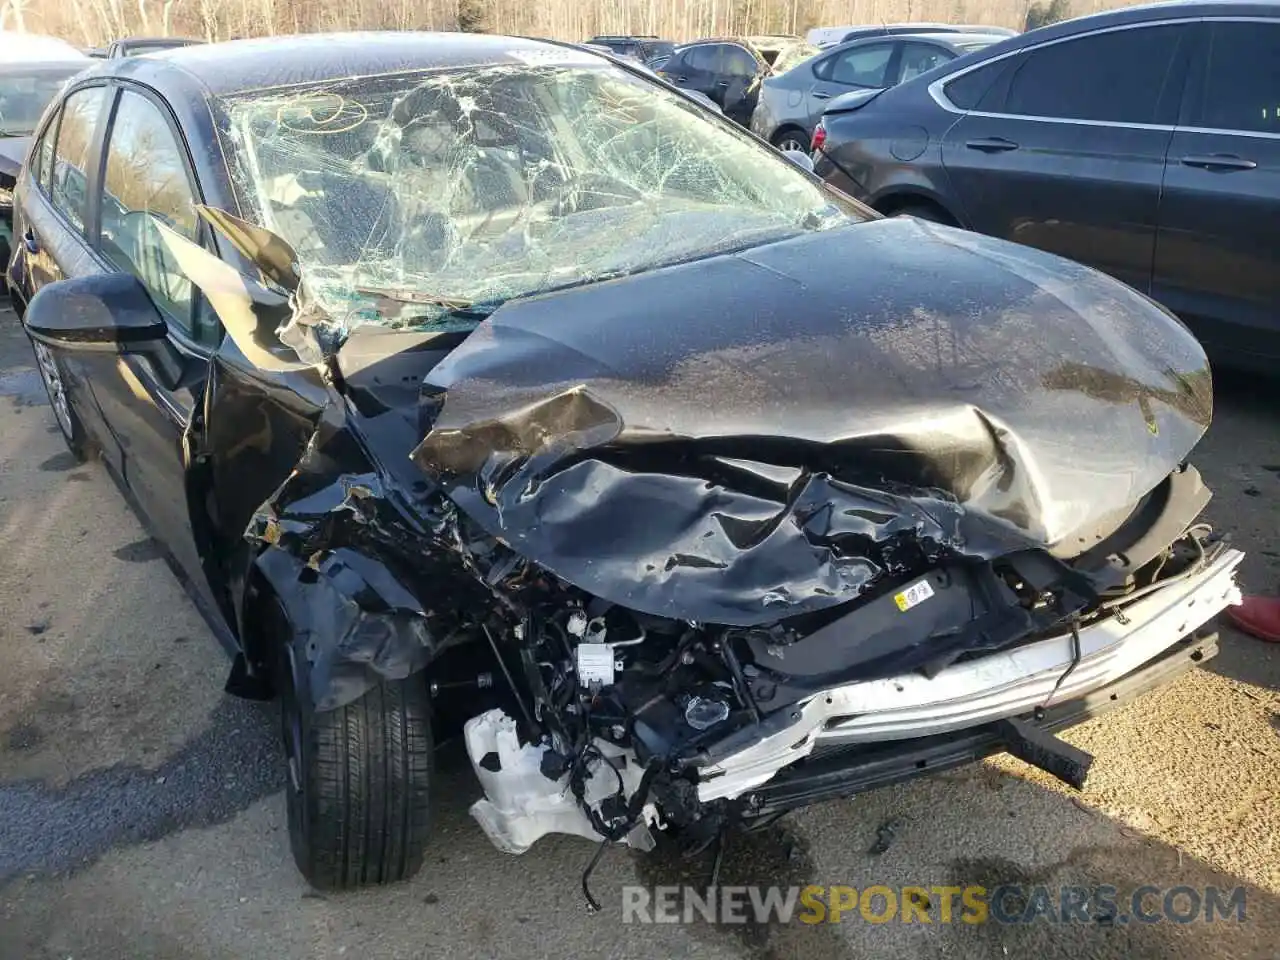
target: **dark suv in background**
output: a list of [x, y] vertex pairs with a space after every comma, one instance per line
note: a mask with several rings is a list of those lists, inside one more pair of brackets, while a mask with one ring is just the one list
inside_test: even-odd
[[1130, 8], [1049, 26], [967, 56], [885, 92], [831, 103], [816, 134], [815, 169], [829, 182], [886, 213], [906, 213], [1021, 242], [1095, 266], [1145, 292], [1183, 317], [1212, 352], [1229, 361], [1270, 369], [1280, 357], [1280, 3], [1190, 2]]
[[606, 47], [616, 56], [637, 60], [646, 64], [665, 61], [675, 49], [675, 42], [648, 35], [639, 36], [633, 35], [600, 35], [585, 42], [592, 45]]
[[676, 86], [705, 94], [729, 117], [743, 126], [749, 126], [758, 101], [762, 79], [783, 73], [819, 52], [818, 48], [798, 38], [772, 37], [748, 38], [744, 37], [703, 40], [679, 47], [657, 70], [661, 77]]

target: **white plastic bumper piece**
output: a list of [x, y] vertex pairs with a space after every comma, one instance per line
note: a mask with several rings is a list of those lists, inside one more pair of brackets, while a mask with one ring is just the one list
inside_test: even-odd
[[819, 745], [889, 741], [937, 734], [1026, 713], [1035, 708], [1071, 700], [1114, 682], [1155, 657], [1241, 599], [1234, 574], [1244, 555], [1238, 550], [1227, 550], [1207, 568], [1191, 577], [1171, 583], [1124, 607], [1123, 612], [1080, 629], [1080, 660], [1055, 693], [1054, 688], [1072, 662], [1072, 639], [1069, 633], [953, 665], [929, 679], [917, 673], [832, 688], [797, 706], [797, 722], [704, 770], [698, 792], [701, 801], [735, 797], [769, 780], [781, 769], [805, 757]]

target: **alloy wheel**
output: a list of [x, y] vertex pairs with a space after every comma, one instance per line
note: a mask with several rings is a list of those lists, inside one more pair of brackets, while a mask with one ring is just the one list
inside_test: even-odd
[[777, 144], [777, 148], [783, 152], [793, 151], [803, 153], [808, 153], [809, 146], [808, 142], [802, 142], [800, 138], [793, 134], [789, 134], [782, 137]]
[[53, 353], [46, 345], [38, 342], [33, 344], [41, 376], [46, 387], [50, 402], [61, 429], [67, 437], [72, 437], [74, 432], [66, 390], [59, 366]]

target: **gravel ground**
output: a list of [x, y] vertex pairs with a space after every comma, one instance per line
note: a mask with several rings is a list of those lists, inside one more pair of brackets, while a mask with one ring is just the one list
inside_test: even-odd
[[[847, 921], [838, 925], [641, 925], [621, 923], [622, 885], [703, 882], [708, 861], [686, 862], [663, 851], [646, 858], [619, 851], [605, 857], [592, 883], [605, 911], [592, 917], [583, 908], [578, 879], [594, 848], [583, 840], [550, 837], [520, 859], [496, 853], [466, 815], [477, 789], [461, 756], [442, 758], [437, 842], [420, 877], [396, 887], [328, 898], [309, 891], [289, 861], [274, 709], [225, 698], [226, 657], [99, 465], [76, 466], [62, 447], [24, 340], [8, 314], [0, 315], [0, 591], [0, 958], [273, 958], [584, 955], [627, 957], [695, 954], [711, 958], [998, 957], [1276, 957], [1280, 925], [1280, 650], [1224, 630], [1221, 656], [1178, 682], [1067, 735], [1097, 757], [1087, 790], [1077, 795], [1007, 756], [947, 775], [809, 809], [730, 846], [720, 875], [722, 884], [1068, 884], [1244, 886], [1248, 920], [1242, 924], [933, 925]], [[1209, 517], [1250, 552], [1243, 571], [1246, 588], [1275, 591], [1280, 563], [1280, 411], [1273, 386], [1223, 376], [1217, 421], [1195, 459], [1217, 493]], [[896, 821], [893, 844], [880, 855], [868, 854], [879, 825]]]

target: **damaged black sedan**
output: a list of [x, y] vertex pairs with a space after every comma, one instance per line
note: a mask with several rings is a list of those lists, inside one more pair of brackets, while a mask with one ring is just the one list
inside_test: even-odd
[[1051, 732], [1170, 679], [1216, 651], [1207, 623], [1237, 596], [1233, 574], [1241, 558], [1198, 520], [1210, 495], [1186, 459], [1211, 420], [1210, 374], [1198, 343], [1166, 310], [1102, 274], [1038, 251], [911, 219], [884, 219], [830, 189], [759, 141], [638, 70], [569, 46], [488, 36], [361, 35], [218, 43], [107, 64], [77, 79], [47, 114], [16, 194], [17, 249], [7, 276], [60, 427], [76, 455], [97, 454], [122, 484], [236, 654], [227, 688], [240, 695], [281, 698], [292, 848], [307, 879], [324, 889], [398, 880], [417, 870], [429, 845], [433, 744], [461, 733], [485, 794], [471, 812], [498, 848], [520, 854], [549, 831], [647, 848], [661, 829], [699, 846], [804, 805], [1008, 750], [1079, 784], [1090, 761]]

